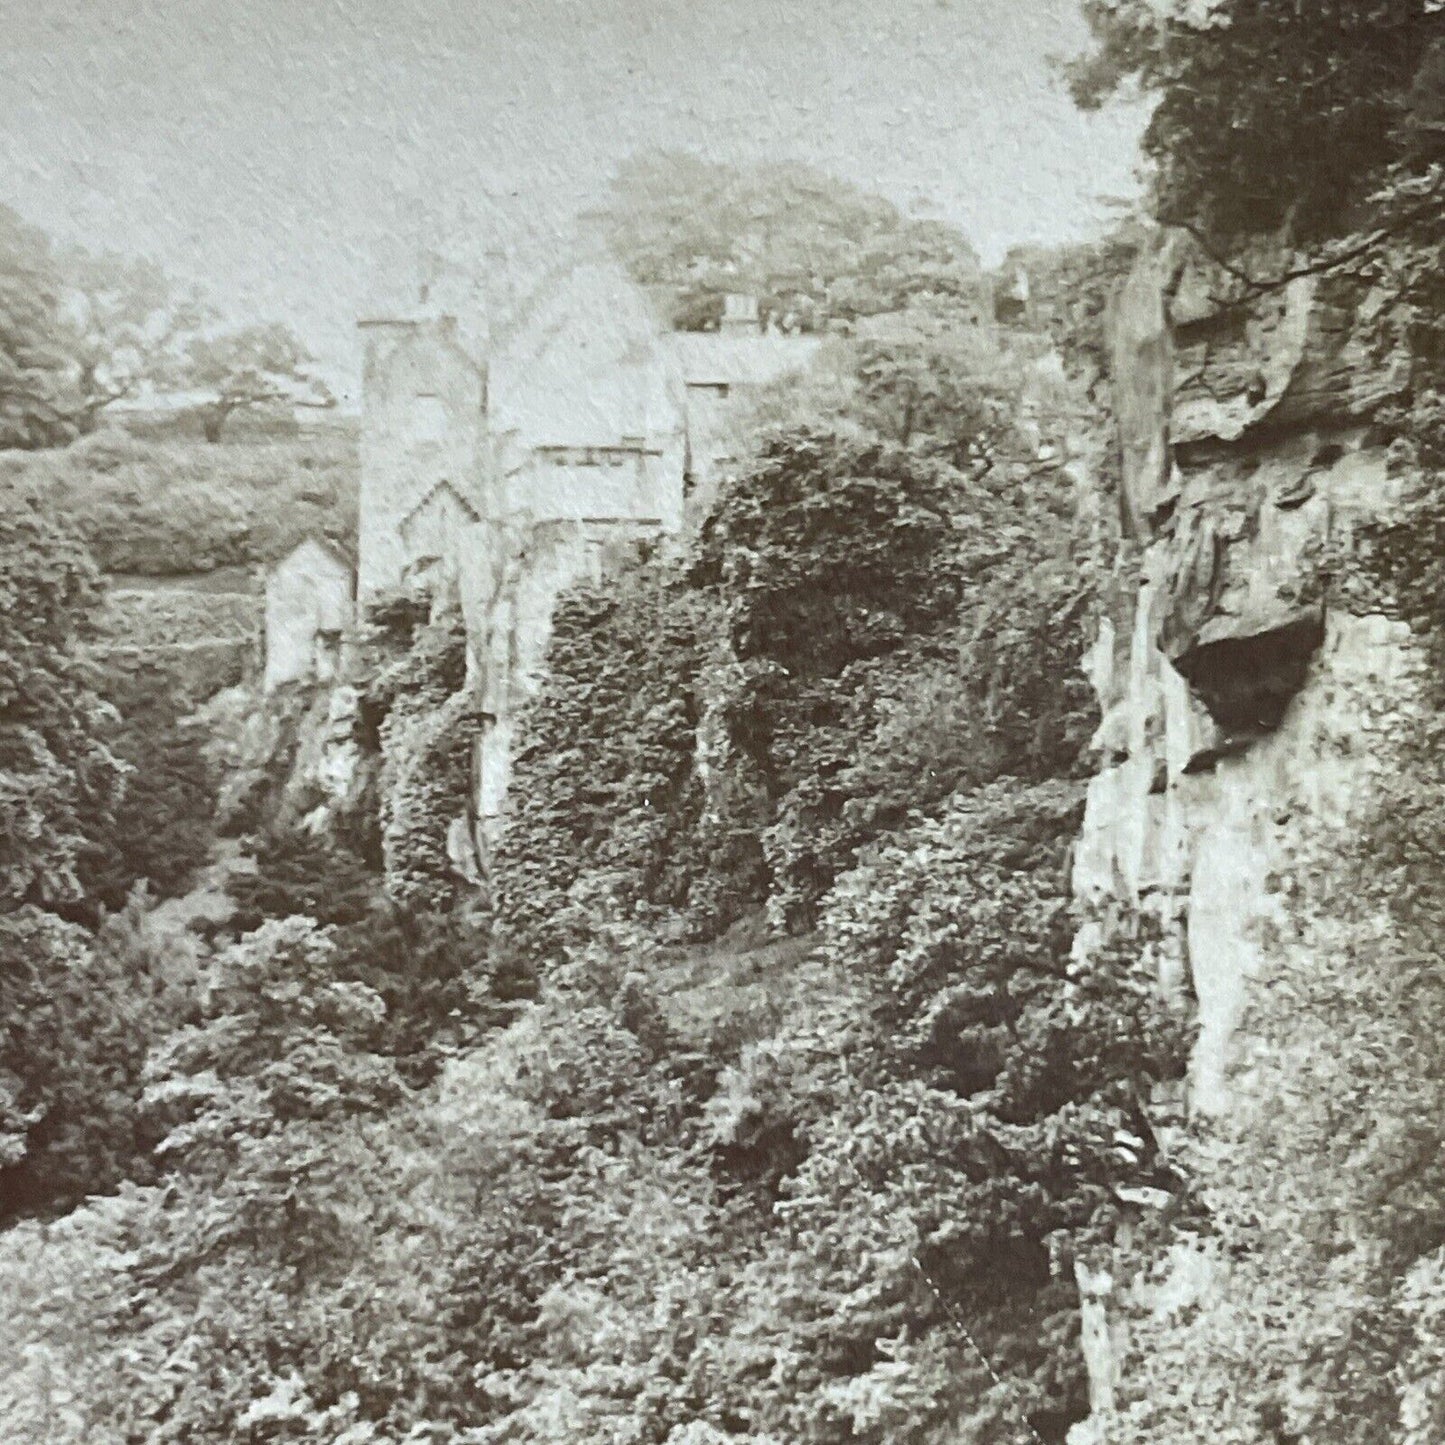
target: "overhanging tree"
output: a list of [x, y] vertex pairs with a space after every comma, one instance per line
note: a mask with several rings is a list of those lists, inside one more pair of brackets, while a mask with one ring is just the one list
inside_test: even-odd
[[1155, 211], [1160, 222], [1192, 228], [1221, 246], [1253, 233], [1281, 231], [1292, 244], [1320, 242], [1374, 220], [1374, 196], [1384, 183], [1426, 170], [1441, 158], [1441, 87], [1445, 13], [1434, 0], [1208, 0], [1085, 0], [1083, 8], [1095, 40], [1093, 51], [1069, 67], [1074, 97], [1087, 109], [1133, 87], [1155, 102], [1142, 147], [1155, 166]]

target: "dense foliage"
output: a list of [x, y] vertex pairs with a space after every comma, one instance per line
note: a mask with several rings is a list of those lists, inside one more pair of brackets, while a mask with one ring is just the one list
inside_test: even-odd
[[81, 891], [77, 872], [89, 825], [113, 808], [122, 772], [106, 743], [116, 718], [99, 697], [96, 674], [84, 663], [79, 646], [92, 626], [98, 594], [95, 567], [81, 543], [61, 530], [24, 490], [10, 485], [0, 493], [0, 767], [4, 767], [0, 804], [0, 910], [8, 911], [25, 904], [52, 906], [78, 900]]
[[206, 736], [191, 712], [192, 700], [163, 674], [139, 679], [102, 672], [98, 682], [117, 717], [107, 743], [124, 771], [118, 794], [103, 815], [87, 820], [87, 845], [80, 864], [80, 883], [88, 909], [121, 910], [135, 885], [144, 882], [157, 898], [181, 895], [208, 859], [215, 836], [216, 780], [206, 753]]
[[139, 1070], [149, 1038], [149, 989], [130, 963], [63, 916], [84, 917], [97, 902], [86, 887], [98, 854], [113, 857], [125, 813], [126, 768], [113, 749], [121, 722], [100, 696], [101, 678], [79, 655], [98, 598], [94, 568], [83, 547], [22, 493], [7, 488], [0, 512], [0, 922], [0, 1129], [0, 1214], [77, 1199], [126, 1175], [142, 1152], [135, 1136]]
[[494, 878], [504, 930], [526, 951], [552, 955], [565, 941], [585, 938], [601, 909], [625, 916], [689, 913], [705, 931], [719, 931], [758, 899], [761, 883], [756, 826], [746, 828], [747, 800], [733, 797], [726, 818], [705, 827], [706, 789], [697, 767], [698, 730], [707, 701], [710, 648], [719, 623], [709, 599], [690, 588], [674, 570], [650, 561], [602, 586], [581, 588], [563, 600], [556, 613], [548, 659], [547, 703], [529, 718], [517, 749], [512, 811], [495, 859]]
[[890, 202], [800, 164], [770, 164], [743, 168], [682, 153], [662, 152], [633, 157], [619, 169], [601, 217], [614, 250], [643, 285], [665, 288], [672, 297], [674, 325], [689, 331], [717, 326], [726, 293], [743, 293], [757, 298], [763, 319], [788, 329], [818, 330], [830, 319], [846, 320], [896, 310], [916, 300], [970, 309], [979, 297], [979, 260], [964, 236], [944, 223], [904, 217]]
[[140, 1106], [141, 1076], [148, 1047], [161, 1035], [168, 1009], [158, 1000], [159, 982], [145, 954], [126, 949], [120, 928], [96, 940], [83, 928], [34, 906], [0, 915], [0, 1218], [73, 1206], [91, 1194], [115, 1188], [123, 1179], [150, 1173], [149, 1148], [156, 1140], [146, 1130]]
[[1143, 0], [1087, 0], [1084, 9], [1096, 36], [1096, 50], [1073, 68], [1074, 93], [1084, 104], [1096, 104], [1130, 82], [1156, 100], [1143, 145], [1156, 167], [1156, 214], [1166, 224], [1188, 225], [1227, 241], [1287, 226], [1291, 240], [1312, 242], [1330, 238], [1361, 219], [1361, 210], [1397, 168], [1427, 169], [1440, 159], [1441, 62], [1445, 15], [1427, 0], [1226, 0], [1204, 5]]
[[466, 687], [467, 641], [463, 619], [453, 598], [439, 597], [427, 616], [406, 617], [408, 598], [390, 599], [373, 613], [373, 629], [384, 630], [393, 613], [401, 611], [400, 651], [379, 670], [364, 699], [369, 726], [374, 727], [381, 756], [379, 825], [383, 875], [387, 892], [396, 904], [411, 912], [448, 913], [468, 881], [452, 854], [452, 842], [458, 823], [472, 848], [470, 788], [474, 746], [483, 721], [475, 696]]
[[833, 880], [871, 839], [941, 805], [955, 791], [1005, 774], [1038, 780], [1074, 769], [1093, 726], [1092, 700], [1074, 665], [1090, 615], [1090, 596], [1070, 534], [1068, 485], [1055, 458], [1041, 463], [1020, 418], [1019, 382], [981, 382], [949, 339], [909, 334], [905, 344], [872, 339], [853, 348], [848, 385], [820, 420], [780, 419], [725, 487], [686, 558], [653, 562], [564, 601], [557, 614], [542, 703], [524, 717], [509, 826], [495, 872], [505, 921], [546, 953], [602, 906], [623, 918], [669, 916], [691, 933], [713, 934], [759, 903], [788, 931], [808, 931]]
[[330, 430], [294, 440], [262, 440], [217, 447], [177, 439], [143, 440], [109, 428], [62, 450], [0, 456], [0, 478], [34, 489], [54, 512], [68, 517], [105, 571], [159, 577], [243, 567], [278, 560], [309, 535], [347, 542], [354, 535], [358, 476], [355, 438], [341, 430]]
[[330, 406], [333, 398], [314, 372], [308, 352], [288, 326], [275, 323], [219, 331], [213, 310], [198, 293], [179, 287], [150, 261], [72, 246], [63, 248], [0, 204], [0, 449], [62, 446], [95, 430], [111, 407], [140, 399], [146, 393], [199, 393], [206, 398], [198, 410], [206, 440], [217, 442], [232, 414], [272, 404]]

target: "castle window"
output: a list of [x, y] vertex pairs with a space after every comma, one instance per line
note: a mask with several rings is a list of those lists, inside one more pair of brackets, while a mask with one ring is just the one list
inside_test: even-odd
[[440, 396], [432, 393], [419, 393], [414, 399], [411, 417], [411, 432], [414, 440], [420, 442], [442, 441], [447, 433], [447, 416], [444, 402]]

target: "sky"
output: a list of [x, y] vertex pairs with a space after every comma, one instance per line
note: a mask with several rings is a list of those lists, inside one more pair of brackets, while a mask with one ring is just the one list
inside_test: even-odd
[[289, 320], [346, 387], [355, 367], [354, 322], [413, 286], [419, 249], [430, 242], [474, 270], [499, 244], [534, 255], [562, 250], [572, 219], [600, 196], [615, 165], [629, 154], [665, 145], [728, 161], [798, 159], [885, 194], [905, 208], [955, 221], [990, 263], [1014, 243], [1080, 240], [1107, 225], [1110, 199], [1136, 194], [1138, 112], [1082, 116], [1071, 105], [1050, 61], [1082, 46], [1077, 0], [0, 0], [0, 198], [60, 239], [154, 258], [181, 280], [202, 284], [234, 318]]

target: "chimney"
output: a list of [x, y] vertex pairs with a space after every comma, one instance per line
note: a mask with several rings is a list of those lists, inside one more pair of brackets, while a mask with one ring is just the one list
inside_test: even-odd
[[759, 307], [757, 297], [750, 295], [730, 293], [724, 297], [724, 307], [720, 328], [723, 333], [734, 335], [760, 335]]

